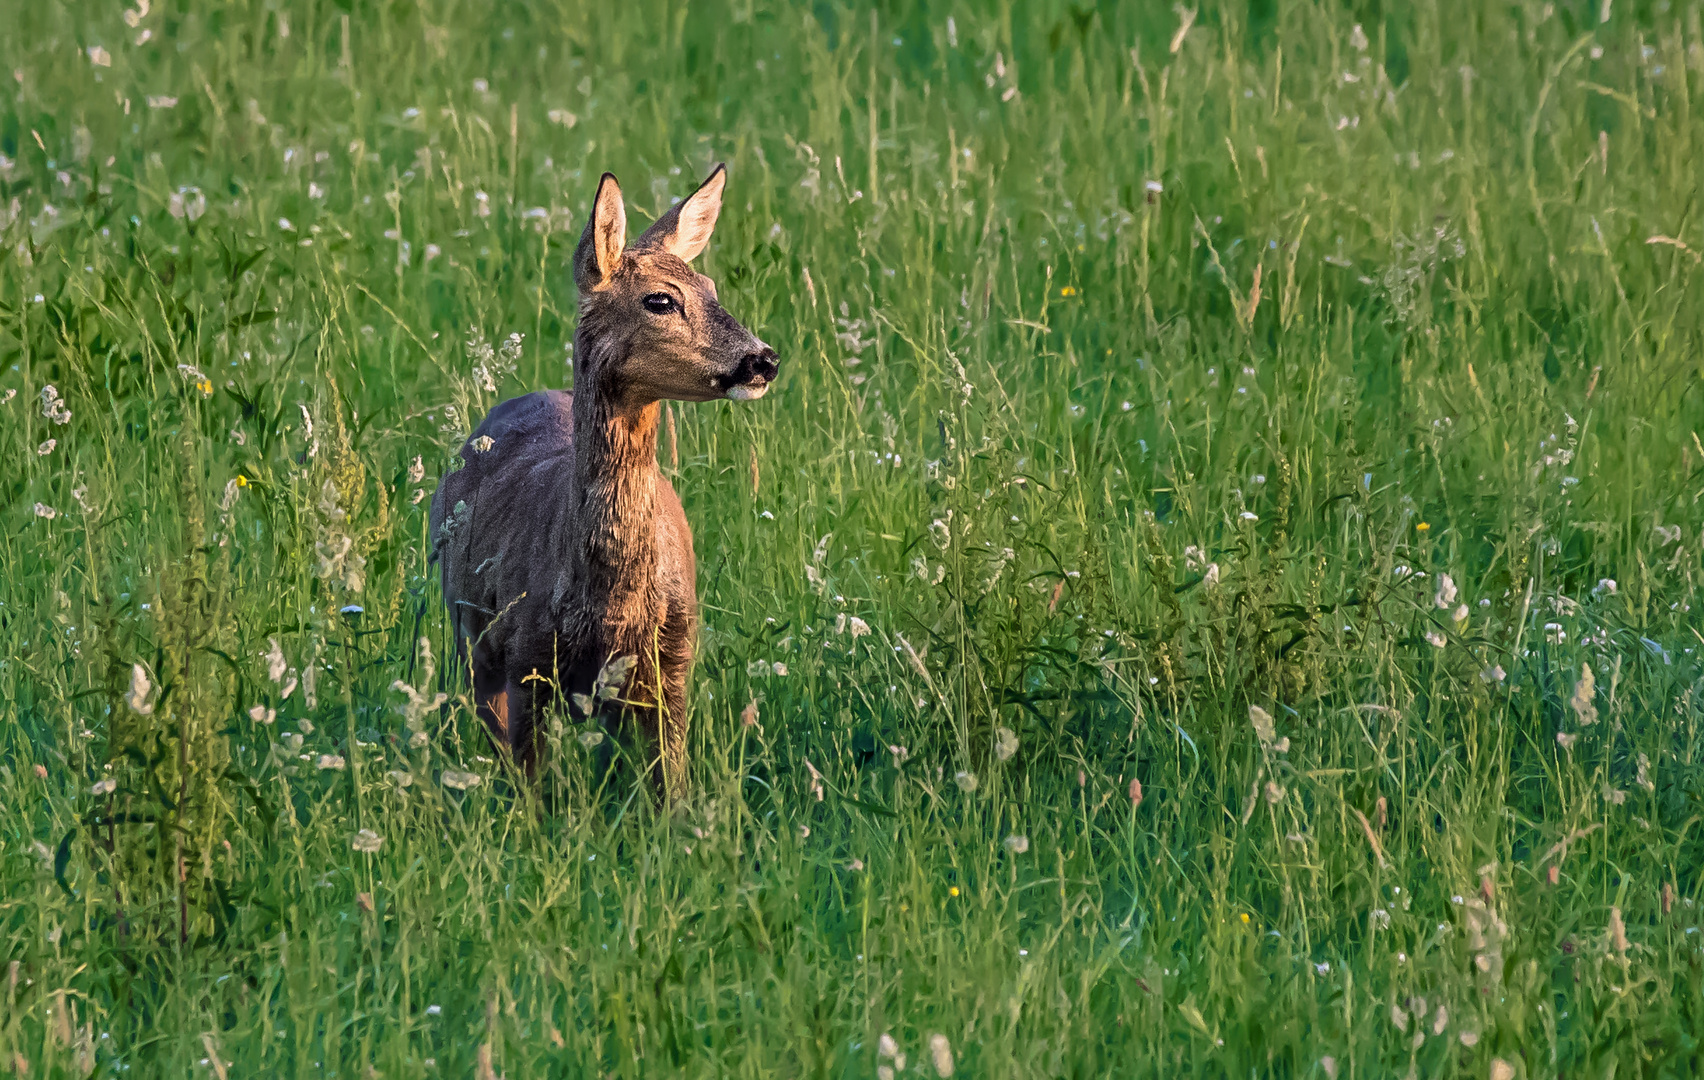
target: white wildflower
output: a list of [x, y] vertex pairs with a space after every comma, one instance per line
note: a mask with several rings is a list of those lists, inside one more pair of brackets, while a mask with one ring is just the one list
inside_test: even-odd
[[269, 680], [276, 684], [281, 682], [288, 668], [288, 663], [278, 638], [274, 636], [269, 638], [269, 649], [264, 655], [267, 665]]
[[1014, 854], [1025, 854], [1029, 849], [1030, 843], [1028, 837], [1020, 834], [1014, 834], [1004, 838], [1003, 845], [1006, 850]]
[[446, 770], [440, 778], [444, 786], [456, 790], [466, 791], [476, 787], [481, 783], [482, 779], [478, 774], [470, 772], [454, 770]]
[[135, 663], [132, 670], [130, 688], [126, 695], [126, 702], [131, 710], [141, 715], [150, 715], [153, 711], [154, 705], [148, 700], [152, 689], [151, 683], [145, 668], [139, 663]]
[[369, 854], [377, 853], [383, 843], [384, 838], [372, 830], [363, 828], [354, 835], [351, 842], [351, 848], [358, 852]]
[[72, 414], [65, 402], [60, 396], [55, 386], [49, 384], [44, 386], [40, 392], [41, 408], [42, 415], [55, 424], [63, 426], [72, 419]]
[[1007, 761], [1014, 756], [1019, 747], [1019, 741], [1017, 735], [1008, 728], [1001, 726], [996, 728], [994, 747], [994, 755], [998, 761]]
[[1275, 724], [1272, 716], [1264, 709], [1257, 705], [1250, 705], [1248, 711], [1249, 719], [1260, 742], [1264, 745], [1271, 745], [1276, 740]]
[[1581, 677], [1576, 685], [1570, 704], [1578, 716], [1581, 726], [1588, 726], [1597, 722], [1598, 716], [1594, 703], [1595, 693], [1595, 677], [1589, 663], [1582, 663]]
[[931, 1058], [937, 1076], [944, 1080], [953, 1076], [954, 1070], [954, 1061], [949, 1039], [943, 1034], [935, 1033], [930, 1035], [928, 1040]]
[[1456, 603], [1458, 592], [1456, 585], [1450, 575], [1446, 573], [1441, 573], [1437, 576], [1434, 600], [1435, 605], [1439, 610], [1447, 609]]
[[321, 754], [316, 758], [315, 763], [316, 768], [323, 771], [340, 771], [344, 769], [346, 764], [345, 760], [341, 755], [331, 754]]

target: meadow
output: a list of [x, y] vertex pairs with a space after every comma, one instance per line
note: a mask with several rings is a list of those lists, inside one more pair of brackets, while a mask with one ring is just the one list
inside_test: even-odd
[[[1205, 4], [628, 2], [76, 1], [0, 6], [0, 580], [0, 1067], [19, 1077], [920, 1076], [1679, 1077], [1699, 1074], [1704, 1023], [1704, 779], [1698, 590], [1704, 535], [1704, 300], [1697, 164], [1704, 151], [1704, 10], [1696, 0]], [[665, 813], [575, 711], [552, 718], [549, 766], [528, 786], [494, 752], [453, 666], [425, 510], [463, 439], [499, 399], [572, 382], [573, 254], [600, 173], [621, 177], [634, 232], [725, 160], [729, 198], [702, 264], [728, 309], [780, 352], [781, 377], [764, 401], [672, 406], [660, 456], [695, 529], [704, 625], [692, 693], [690, 797]]]

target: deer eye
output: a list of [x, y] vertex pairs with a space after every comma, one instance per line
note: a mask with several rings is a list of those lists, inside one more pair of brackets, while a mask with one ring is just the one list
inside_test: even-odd
[[677, 309], [678, 305], [673, 297], [666, 293], [659, 292], [644, 296], [642, 303], [647, 310], [655, 314], [666, 314]]

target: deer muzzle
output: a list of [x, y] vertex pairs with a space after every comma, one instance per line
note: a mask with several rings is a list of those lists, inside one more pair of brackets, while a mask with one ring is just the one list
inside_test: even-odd
[[763, 346], [756, 351], [750, 352], [742, 357], [733, 372], [722, 377], [726, 396], [734, 400], [755, 400], [762, 397], [778, 373], [776, 353], [769, 346]]

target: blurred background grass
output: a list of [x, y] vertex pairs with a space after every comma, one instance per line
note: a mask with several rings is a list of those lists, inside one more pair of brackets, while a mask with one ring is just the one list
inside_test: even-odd
[[[1699, 4], [944, 4], [366, 4], [185, 1], [158, 5], [19, 5], [0, 11], [0, 384], [6, 500], [0, 616], [0, 843], [7, 981], [0, 1061], [24, 1075], [785, 1075], [1692, 1075], [1701, 1027], [1697, 616], [1701, 413], [1697, 83], [1704, 71]], [[600, 172], [618, 174], [638, 228], [725, 159], [730, 199], [704, 263], [729, 309], [782, 353], [781, 383], [763, 403], [678, 406], [662, 454], [696, 531], [705, 626], [694, 690], [692, 805], [666, 821], [561, 717], [538, 798], [506, 780], [451, 671], [422, 500], [484, 410], [506, 395], [570, 383], [571, 253]]]

